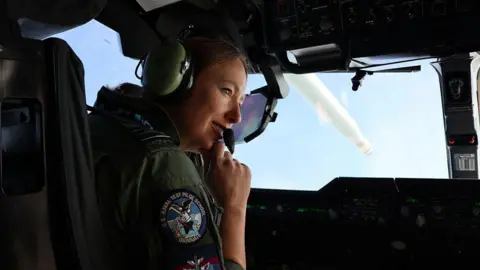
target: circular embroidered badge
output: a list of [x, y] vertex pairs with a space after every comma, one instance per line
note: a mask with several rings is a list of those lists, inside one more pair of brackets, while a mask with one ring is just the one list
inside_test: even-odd
[[207, 223], [207, 219], [205, 209], [196, 195], [189, 191], [182, 190], [180, 191], [174, 191], [163, 204], [161, 210], [161, 224], [164, 231], [177, 242], [183, 244], [191, 244], [196, 242], [202, 238], [206, 231]]

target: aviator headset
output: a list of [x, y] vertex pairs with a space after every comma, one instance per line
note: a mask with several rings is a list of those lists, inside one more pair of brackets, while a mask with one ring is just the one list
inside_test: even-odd
[[141, 59], [139, 63], [142, 67], [142, 76], [140, 77], [141, 83], [144, 88], [146, 93], [151, 94], [159, 98], [173, 94], [178, 89], [190, 89], [193, 84], [194, 67], [191, 54], [187, 48], [182, 43], [188, 36], [189, 38], [194, 26], [190, 26], [182, 31], [177, 39], [171, 40], [167, 40], [161, 44], [156, 46], [145, 56]]

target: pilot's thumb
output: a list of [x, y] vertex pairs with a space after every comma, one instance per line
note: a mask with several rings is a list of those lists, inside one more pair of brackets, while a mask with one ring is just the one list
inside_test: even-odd
[[224, 156], [225, 148], [225, 146], [223, 142], [216, 142], [212, 148], [210, 152], [210, 157], [212, 162], [215, 162]]

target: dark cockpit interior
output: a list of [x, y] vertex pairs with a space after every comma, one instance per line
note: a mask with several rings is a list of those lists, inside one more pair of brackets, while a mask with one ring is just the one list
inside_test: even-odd
[[[288, 87], [283, 74], [303, 74], [315, 72], [352, 72], [352, 90], [361, 92], [362, 79], [375, 73], [419, 71], [419, 66], [396, 68], [392, 62], [379, 61], [393, 55], [407, 59], [437, 59], [436, 69], [440, 77], [443, 112], [445, 120], [445, 145], [448, 153], [450, 179], [336, 178], [318, 191], [297, 191], [252, 189], [247, 212], [247, 251], [248, 269], [350, 269], [356, 267], [375, 269], [418, 269], [444, 267], [466, 268], [476, 262], [480, 240], [480, 185], [477, 168], [465, 169], [455, 161], [469, 159], [477, 163], [477, 141], [472, 104], [477, 97], [471, 90], [470, 53], [480, 50], [480, 36], [478, 32], [480, 1], [472, 0], [193, 0], [188, 1], [110, 0], [0, 0], [0, 142], [2, 149], [0, 156], [0, 268], [5, 270], [96, 269], [121, 269], [106, 239], [97, 204], [87, 116], [83, 62], [67, 42], [53, 36], [82, 25], [94, 19], [119, 33], [123, 55], [138, 60], [165, 37], [173, 37], [190, 25], [227, 33], [244, 49], [253, 65], [250, 72], [263, 75], [268, 85], [259, 89], [265, 109], [258, 122], [240, 139], [247, 143], [259, 136], [276, 118], [275, 105], [288, 97]], [[468, 91], [460, 93], [453, 91], [450, 82], [464, 78]]]

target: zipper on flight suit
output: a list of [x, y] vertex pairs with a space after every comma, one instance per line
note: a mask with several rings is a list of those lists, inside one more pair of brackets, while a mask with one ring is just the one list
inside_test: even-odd
[[206, 183], [206, 179], [208, 176], [210, 172], [210, 164], [209, 162], [208, 167], [205, 167], [205, 163], [203, 157], [199, 154], [198, 157], [201, 168], [203, 168], [203, 173], [202, 177], [203, 185], [206, 190], [207, 195], [212, 206], [213, 205], [215, 209], [215, 222], [218, 228], [220, 226], [221, 220], [223, 213], [223, 209], [222, 207], [218, 205], [209, 188], [207, 184]]

